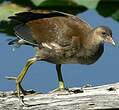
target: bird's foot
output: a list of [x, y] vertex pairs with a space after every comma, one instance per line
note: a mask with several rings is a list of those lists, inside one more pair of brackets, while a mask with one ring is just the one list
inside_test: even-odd
[[59, 88], [59, 87], [51, 91], [54, 92], [60, 92], [69, 91], [69, 89], [67, 88]]
[[59, 82], [59, 87], [51, 91], [51, 93], [58, 92], [68, 92], [69, 94], [69, 89], [67, 88], [65, 88], [64, 82]]
[[14, 95], [18, 96], [18, 98], [21, 94], [21, 96], [26, 95], [28, 95], [36, 93], [36, 91], [32, 90], [24, 90], [20, 83], [17, 82], [17, 77], [5, 77], [6, 79], [11, 80], [16, 80], [16, 92], [15, 90]]
[[49, 93], [53, 94], [51, 93], [55, 94], [54, 93], [58, 95], [66, 95], [70, 94], [70, 92], [68, 88], [59, 88], [59, 87], [55, 89], [49, 92]]
[[25, 95], [35, 94], [37, 92], [33, 90], [27, 90], [29, 91], [24, 90], [22, 86], [21, 87], [21, 83], [17, 81], [17, 77], [5, 77], [6, 79], [11, 80], [15, 80], [16, 82], [16, 91], [11, 95], [13, 95], [17, 96], [22, 104], [23, 105], [27, 105], [23, 102], [25, 101], [23, 100]]
[[[23, 90], [25, 91], [20, 91], [20, 95], [21, 97], [26, 95], [37, 94], [37, 92], [33, 90]], [[11, 94], [14, 95], [18, 97], [18, 92], [17, 91], [13, 91], [15, 92]]]

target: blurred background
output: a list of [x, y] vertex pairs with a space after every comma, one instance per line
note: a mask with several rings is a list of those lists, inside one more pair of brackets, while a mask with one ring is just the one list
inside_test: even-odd
[[[117, 82], [119, 81], [119, 43], [118, 45], [119, 37], [119, 1], [117, 0], [0, 0], [0, 54], [0, 91], [16, 90], [15, 89], [15, 81], [10, 81], [5, 79], [6, 76], [16, 76], [19, 74], [27, 60], [35, 54], [35, 50], [32, 47], [28, 46], [21, 46], [20, 48], [16, 48], [12, 46], [9, 46], [8, 43], [9, 39], [14, 39], [15, 37], [13, 29], [14, 25], [9, 22], [8, 16], [14, 15], [16, 13], [24, 11], [32, 10], [56, 10], [65, 12], [73, 14], [80, 17], [88, 22], [91, 26], [95, 27], [101, 25], [109, 26], [112, 30], [113, 34], [113, 37], [117, 45], [115, 48], [108, 44], [105, 45], [105, 51], [101, 58], [94, 64], [92, 65], [68, 64], [62, 66], [62, 71], [64, 80], [66, 84], [66, 87], [80, 87], [87, 84], [90, 84], [94, 86], [99, 85]], [[43, 62], [38, 62], [32, 65], [24, 79], [22, 84], [25, 89], [32, 89], [41, 92], [45, 92], [45, 93], [54, 89], [58, 86], [56, 70], [55, 71], [55, 66], [56, 65], [45, 62], [41, 61]]]

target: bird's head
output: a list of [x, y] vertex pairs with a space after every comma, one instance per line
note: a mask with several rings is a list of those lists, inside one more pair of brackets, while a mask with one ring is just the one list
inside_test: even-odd
[[105, 43], [106, 42], [107, 43], [111, 43], [114, 47], [115, 45], [115, 43], [113, 39], [112, 38], [112, 32], [110, 28], [105, 26], [98, 26], [100, 27], [96, 27], [93, 31], [95, 35], [98, 42]]

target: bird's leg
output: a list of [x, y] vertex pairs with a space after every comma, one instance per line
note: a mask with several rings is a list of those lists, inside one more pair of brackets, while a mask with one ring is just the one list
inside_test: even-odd
[[65, 89], [65, 85], [63, 79], [61, 69], [61, 64], [56, 64], [57, 75], [58, 77], [59, 85], [59, 89]]
[[22, 88], [21, 83], [28, 70], [31, 65], [37, 61], [37, 59], [38, 58], [34, 57], [30, 59], [29, 59], [24, 67], [21, 72], [18, 76], [16, 80], [16, 89], [18, 97], [20, 98], [20, 92], [24, 94], [25, 94], [26, 91]]
[[29, 59], [24, 67], [21, 72], [18, 76], [19, 77], [5, 77], [9, 80], [16, 80], [16, 93], [14, 94], [18, 94], [17, 95], [20, 99], [20, 94], [22, 93], [24, 95], [28, 93], [33, 93], [33, 91], [26, 91], [22, 88], [21, 83], [28, 70], [31, 65], [37, 61], [37, 57], [32, 57], [34, 58]]
[[59, 87], [54, 90], [53, 91], [53, 92], [57, 91], [66, 90], [65, 86], [62, 75], [61, 68], [61, 64], [56, 64], [56, 68], [58, 79]]

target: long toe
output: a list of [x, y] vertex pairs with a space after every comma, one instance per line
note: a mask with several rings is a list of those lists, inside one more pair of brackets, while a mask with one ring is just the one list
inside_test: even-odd
[[37, 94], [37, 92], [33, 90], [25, 90], [21, 92], [23, 93], [21, 94], [26, 95]]
[[49, 92], [52, 93], [69, 93], [70, 92], [68, 88], [57, 88], [51, 91]]
[[11, 77], [7, 76], [6, 75], [5, 79], [10, 80], [17, 80], [17, 77], [15, 77], [9, 76]]

